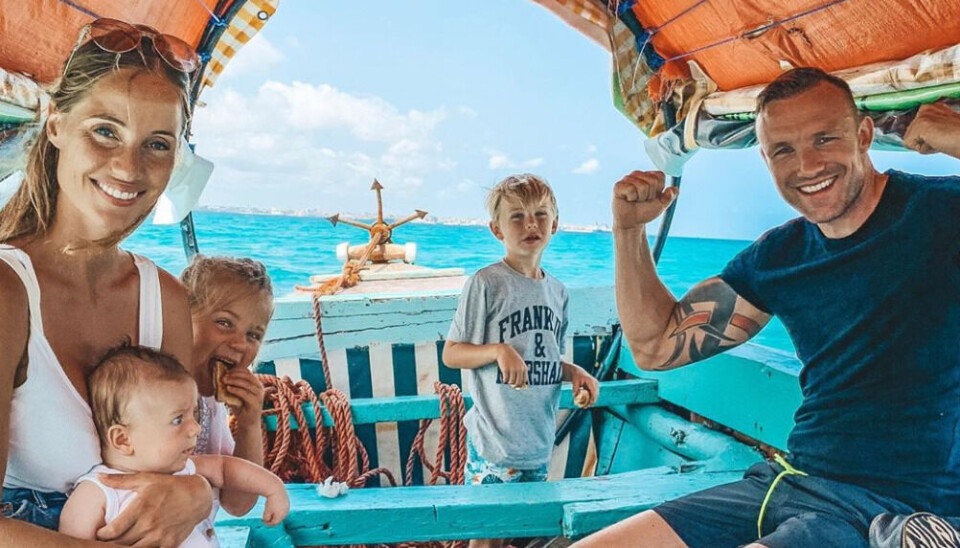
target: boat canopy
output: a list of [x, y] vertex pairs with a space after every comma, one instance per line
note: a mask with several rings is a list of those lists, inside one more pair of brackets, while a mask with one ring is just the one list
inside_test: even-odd
[[[877, 147], [903, 149], [900, 137], [918, 105], [945, 97], [960, 97], [960, 1], [947, 0], [534, 0], [612, 53], [615, 105], [652, 139], [646, 147], [658, 167], [676, 176], [685, 159], [698, 148], [738, 148], [754, 145], [753, 118], [757, 95], [764, 85], [789, 68], [813, 65], [844, 78], [851, 86], [860, 109], [875, 119], [878, 129]], [[667, 127], [663, 110], [666, 102], [675, 110], [677, 123]]]
[[[59, 74], [65, 60], [75, 45], [81, 28], [96, 18], [105, 17], [151, 26], [161, 32], [179, 37], [197, 50], [203, 63], [202, 74], [194, 91], [194, 100], [205, 87], [212, 86], [230, 59], [257, 33], [276, 11], [279, 0], [175, 0], [124, 2], [112, 0], [0, 0], [0, 132], [8, 131], [17, 125], [35, 121], [44, 99], [43, 87], [52, 83]], [[0, 133], [0, 144], [4, 134]]]
[[194, 47], [202, 60], [201, 75], [193, 91], [194, 102], [203, 89], [213, 85], [229, 61], [267, 23], [278, 7], [279, 0], [150, 0], [128, 1], [106, 0], [0, 0], [0, 181], [19, 167], [20, 139], [25, 138], [19, 127], [38, 121], [46, 100], [44, 89], [56, 79], [76, 42], [81, 28], [97, 18], [104, 17], [150, 26], [162, 33], [176, 36]]
[[[611, 52], [614, 104], [648, 136], [647, 150], [660, 168], [676, 176], [688, 156], [698, 148], [738, 148], [754, 145], [753, 117], [756, 95], [764, 84], [791, 67], [818, 66], [849, 81], [862, 111], [875, 118], [878, 128], [877, 147], [902, 148], [900, 136], [918, 105], [944, 97], [960, 97], [960, 2], [949, 0], [533, 0]], [[0, 0], [0, 147], [17, 125], [35, 120], [43, 101], [42, 85], [51, 84], [75, 43], [80, 27], [99, 16], [146, 24], [194, 45], [204, 61], [203, 74], [193, 97], [214, 83], [228, 61], [274, 14], [280, 0], [141, 0], [133, 3], [110, 0]]]

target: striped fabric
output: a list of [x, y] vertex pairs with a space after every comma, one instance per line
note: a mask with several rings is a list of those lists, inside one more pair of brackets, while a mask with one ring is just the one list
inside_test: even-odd
[[648, 85], [654, 73], [640, 54], [635, 34], [618, 18], [614, 23], [612, 36], [613, 46], [615, 104], [620, 111], [632, 121], [646, 134], [657, 133], [654, 129], [657, 111], [656, 106], [648, 92]]
[[259, 32], [270, 17], [275, 13], [280, 0], [247, 0], [225, 30], [213, 50], [203, 76], [203, 85], [212, 87], [228, 62], [253, 36]]
[[607, 12], [602, 5], [598, 4], [595, 0], [554, 0], [554, 3], [566, 9], [585, 20], [605, 30], [610, 18]]
[[[443, 341], [430, 341], [416, 344], [372, 344], [368, 346], [328, 351], [333, 384], [352, 399], [362, 398], [403, 396], [434, 393], [433, 383], [437, 381], [459, 385], [467, 393], [470, 386], [465, 386], [459, 370], [444, 367], [441, 360]], [[419, 428], [416, 420], [397, 423], [382, 423], [374, 425], [356, 425], [356, 433], [368, 450], [372, 467], [384, 466], [391, 470], [399, 480], [403, 475], [412, 442]], [[555, 449], [549, 468], [549, 479], [592, 475], [595, 456], [592, 421], [586, 416]], [[260, 363], [255, 372], [307, 381], [318, 394], [326, 389], [321, 363], [318, 359], [286, 358]], [[595, 367], [601, 358], [596, 355], [602, 339], [595, 337], [578, 336], [569, 338], [564, 359], [590, 369]], [[437, 448], [438, 427], [432, 427], [426, 436], [425, 447], [428, 455], [434, 455]], [[414, 484], [421, 484], [430, 473], [424, 468], [416, 468], [413, 474]], [[558, 427], [569, 412], [561, 411], [558, 417]]]

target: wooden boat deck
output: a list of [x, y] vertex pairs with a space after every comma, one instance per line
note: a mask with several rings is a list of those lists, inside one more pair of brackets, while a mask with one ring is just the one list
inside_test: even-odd
[[[370, 264], [360, 272], [360, 283], [337, 293], [339, 295], [375, 295], [395, 293], [407, 293], [416, 294], [461, 291], [467, 277], [463, 268], [434, 269], [402, 263]], [[310, 279], [312, 284], [319, 284], [338, 276], [338, 274], [312, 275]]]

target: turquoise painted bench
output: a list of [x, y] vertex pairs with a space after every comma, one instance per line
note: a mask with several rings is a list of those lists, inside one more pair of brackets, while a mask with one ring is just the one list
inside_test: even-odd
[[[217, 528], [238, 527], [248, 530], [247, 545], [240, 542], [223, 545], [240, 547], [356, 544], [499, 537], [563, 536], [577, 538], [667, 500], [741, 478], [743, 468], [755, 460], [744, 447], [725, 469], [713, 471], [703, 465], [695, 471], [678, 473], [676, 467], [664, 466], [597, 477], [518, 485], [408, 487], [355, 489], [339, 499], [320, 498], [314, 485], [288, 485], [293, 509], [282, 527], [267, 527], [261, 523], [262, 504], [240, 519], [220, 514]], [[656, 381], [644, 379], [603, 382], [597, 407], [611, 409], [613, 414], [637, 422], [676, 420], [665, 427], [671, 432], [683, 428], [690, 446], [671, 447], [672, 451], [690, 453], [693, 458], [707, 464], [713, 452], [727, 453], [727, 440], [720, 434], [707, 432], [703, 427], [656, 414], [650, 415], [658, 400]], [[365, 424], [438, 418], [440, 405], [436, 395], [360, 399], [352, 402], [354, 423]], [[561, 389], [561, 408], [573, 408], [571, 387]], [[308, 425], [314, 427], [317, 421], [311, 407], [305, 407]], [[329, 426], [333, 421], [324, 409], [320, 420]], [[267, 428], [276, 428], [272, 419]], [[652, 437], [652, 443], [665, 443]]]
[[[373, 343], [328, 352], [336, 387], [348, 395], [355, 406], [371, 399], [381, 400], [395, 398], [402, 406], [415, 404], [417, 396], [433, 396], [433, 380], [463, 387], [461, 371], [445, 367], [442, 362], [443, 340], [432, 340], [416, 343]], [[419, 430], [418, 418], [435, 418], [401, 416], [393, 419], [397, 424], [392, 432], [377, 431], [373, 423], [387, 421], [355, 421], [357, 435], [366, 449], [373, 467], [384, 466], [395, 471], [407, 461], [410, 446]], [[555, 453], [551, 466], [551, 478], [582, 476], [592, 432], [592, 421], [578, 421], [562, 450]], [[326, 390], [321, 361], [314, 358], [280, 358], [275, 355], [273, 360], [259, 363], [256, 368], [257, 373], [290, 377], [294, 380], [305, 380], [318, 394]], [[600, 366], [599, 362], [608, 352], [612, 342], [610, 337], [599, 333], [591, 335], [575, 335], [568, 338], [568, 359], [593, 371]], [[419, 466], [413, 470], [414, 484], [421, 484], [425, 474]], [[379, 478], [373, 478], [370, 485], [379, 485]]]
[[250, 544], [250, 528], [238, 526], [216, 526], [216, 532], [221, 548], [246, 548], [256, 546]]
[[289, 485], [292, 509], [282, 527], [267, 527], [258, 519], [262, 512], [262, 503], [253, 509], [249, 518], [220, 518], [217, 523], [218, 529], [226, 527], [247, 527], [250, 532], [250, 546], [270, 546], [339, 545], [415, 541], [554, 536], [580, 537], [632, 514], [685, 494], [737, 480], [743, 472], [701, 472], [675, 473], [671, 468], [658, 468], [607, 476], [528, 484], [379, 488], [352, 490], [343, 497], [328, 499], [319, 496], [314, 485]]

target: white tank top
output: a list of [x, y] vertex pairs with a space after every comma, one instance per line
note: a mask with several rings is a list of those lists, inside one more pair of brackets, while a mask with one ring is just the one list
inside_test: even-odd
[[[10, 414], [9, 446], [4, 488], [26, 488], [46, 492], [67, 493], [79, 477], [101, 462], [99, 440], [88, 404], [71, 383], [44, 334], [41, 313], [39, 285], [29, 255], [9, 245], [0, 245], [0, 259], [9, 265], [20, 278], [26, 289], [29, 301], [29, 330], [27, 378], [24, 384], [14, 389]], [[140, 279], [139, 326], [139, 345], [160, 348], [162, 340], [162, 304], [157, 267], [147, 259], [133, 255]]]
[[[104, 520], [105, 524], [111, 523], [137, 496], [136, 492], [108, 487], [97, 478], [98, 474], [123, 474], [124, 472], [111, 468], [105, 465], [98, 465], [78, 480], [78, 484], [83, 481], [88, 481], [98, 486], [105, 496], [105, 511]], [[218, 489], [214, 489], [214, 505], [208, 517], [197, 524], [187, 539], [180, 544], [177, 548], [219, 548], [220, 545], [215, 533], [214, 522], [219, 506], [218, 501]], [[180, 476], [197, 474], [194, 462], [188, 458], [185, 468], [173, 474]]]

